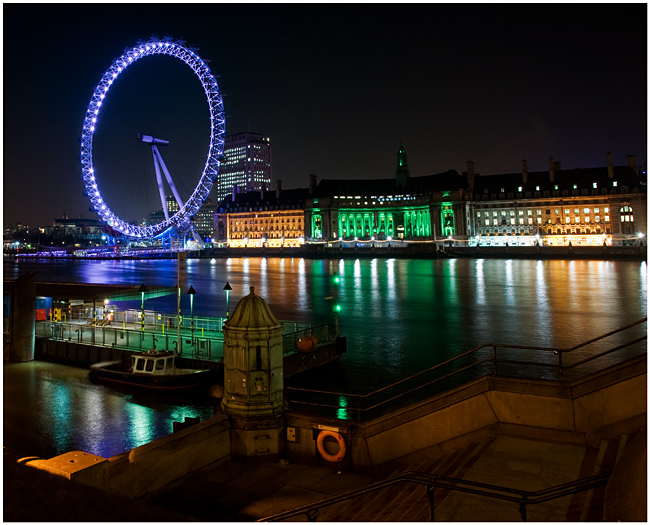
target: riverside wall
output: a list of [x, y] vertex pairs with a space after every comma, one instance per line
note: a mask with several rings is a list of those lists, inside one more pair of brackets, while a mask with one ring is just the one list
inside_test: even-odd
[[484, 439], [502, 434], [576, 444], [596, 444], [608, 433], [615, 435], [645, 427], [647, 410], [647, 361], [644, 355], [572, 383], [529, 380], [488, 376], [365, 423], [311, 417], [295, 412], [286, 413], [286, 426], [296, 438], [286, 446], [290, 460], [326, 464], [317, 452], [316, 439], [320, 428], [335, 429], [344, 437], [347, 449], [346, 456], [338, 466], [362, 473], [371, 472], [377, 466], [412, 457], [436, 457]]
[[391, 246], [364, 246], [340, 248], [314, 244], [304, 245], [299, 248], [209, 248], [199, 252], [194, 252], [191, 256], [201, 258], [260, 257], [302, 257], [310, 259], [366, 258], [417, 258], [424, 259], [449, 258], [566, 259], [623, 260], [647, 260], [647, 246], [540, 246], [484, 247], [450, 246], [440, 243], [422, 242]]

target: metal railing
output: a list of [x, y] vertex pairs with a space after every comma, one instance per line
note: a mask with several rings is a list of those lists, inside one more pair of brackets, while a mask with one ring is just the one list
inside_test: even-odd
[[[35, 335], [53, 340], [138, 351], [159, 350], [175, 351], [178, 355], [206, 360], [217, 361], [223, 358], [223, 318], [195, 317], [193, 321], [190, 317], [182, 317], [180, 329], [177, 325], [177, 317], [168, 314], [145, 310], [145, 330], [142, 330], [141, 310], [113, 310], [109, 316], [94, 316], [91, 308], [76, 311], [71, 321], [38, 321], [35, 326]], [[329, 342], [332, 338], [329, 325], [305, 323], [290, 321], [281, 321], [283, 325], [283, 356], [299, 351], [297, 345], [298, 339], [310, 334], [320, 342]]]
[[320, 509], [389, 487], [400, 483], [416, 483], [425, 486], [428, 499], [430, 521], [435, 521], [434, 494], [436, 488], [457, 491], [512, 502], [518, 505], [519, 510], [522, 521], [527, 521], [527, 506], [546, 502], [588, 490], [608, 483], [611, 472], [602, 473], [535, 492], [520, 490], [456, 478], [414, 471], [410, 471], [350, 492], [328, 498], [265, 518], [256, 521], [262, 522], [273, 521], [281, 521], [295, 516], [305, 515], [309, 521], [317, 521]]
[[[577, 379], [597, 369], [603, 369], [616, 363], [647, 352], [646, 345], [639, 344], [648, 339], [646, 329], [641, 330], [641, 325], [648, 322], [645, 318], [567, 349], [496, 344], [486, 344], [478, 346], [420, 372], [367, 394], [352, 394], [285, 386], [284, 393], [290, 407], [314, 411], [319, 414], [345, 420], [366, 421], [396, 410], [414, 402], [451, 389], [484, 376], [518, 377], [527, 379], [563, 381]], [[615, 339], [614, 345], [603, 349], [601, 344], [611, 337]], [[620, 339], [627, 336], [625, 342]], [[600, 358], [600, 364], [594, 364]]]

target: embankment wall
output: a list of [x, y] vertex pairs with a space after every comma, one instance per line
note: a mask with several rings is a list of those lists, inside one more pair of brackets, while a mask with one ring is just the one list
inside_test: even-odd
[[407, 460], [409, 456], [436, 457], [485, 438], [502, 434], [576, 444], [597, 444], [605, 433], [618, 434], [644, 427], [647, 413], [647, 358], [643, 356], [572, 383], [524, 380], [515, 378], [485, 377], [463, 386], [366, 423], [345, 422], [290, 413], [286, 417], [286, 425], [291, 433], [299, 436], [293, 442], [287, 441], [287, 452], [294, 460], [327, 463], [318, 454], [316, 440], [320, 426], [337, 428], [346, 441], [347, 453], [340, 466], [361, 472], [371, 472], [375, 467], [399, 460]]

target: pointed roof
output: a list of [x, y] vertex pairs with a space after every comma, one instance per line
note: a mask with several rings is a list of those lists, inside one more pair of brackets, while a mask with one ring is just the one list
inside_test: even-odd
[[267, 303], [259, 296], [255, 295], [254, 290], [254, 286], [250, 286], [250, 294], [242, 298], [238, 303], [232, 315], [224, 324], [230, 328], [261, 328], [274, 327], [281, 324], [271, 311]]

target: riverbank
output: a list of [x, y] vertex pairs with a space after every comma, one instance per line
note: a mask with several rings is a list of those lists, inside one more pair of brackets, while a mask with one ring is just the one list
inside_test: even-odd
[[[268, 258], [272, 257], [287, 258], [327, 259], [388, 258], [413, 259], [461, 258], [470, 258], [570, 260], [576, 259], [595, 260], [647, 260], [647, 247], [643, 245], [637, 246], [458, 246], [450, 246], [434, 243], [412, 243], [404, 244], [373, 246], [367, 245], [351, 247], [328, 247], [323, 244], [310, 244], [294, 248], [209, 248], [199, 251], [188, 252], [188, 258], [197, 259], [256, 257]], [[79, 256], [72, 253], [63, 253], [55, 255], [15, 254], [4, 254], [5, 258], [15, 258], [19, 260], [142, 260], [177, 259], [177, 252], [157, 253], [146, 253], [140, 254], [118, 255], [111, 253]]]

